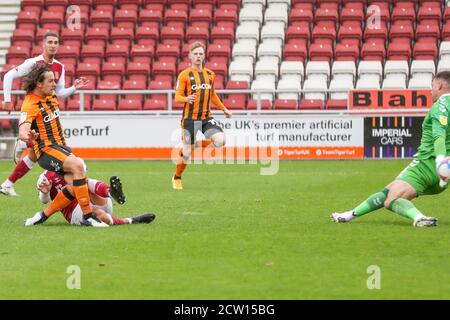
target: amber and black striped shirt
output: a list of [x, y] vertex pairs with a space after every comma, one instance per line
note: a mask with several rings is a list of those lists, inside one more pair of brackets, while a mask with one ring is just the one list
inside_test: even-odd
[[[225, 107], [216, 93], [214, 87], [215, 74], [212, 70], [205, 68], [199, 70], [189, 67], [181, 72], [178, 77], [175, 99], [176, 103], [184, 104], [183, 120], [203, 120], [211, 117], [210, 105], [212, 103], [222, 110], [225, 108]], [[197, 95], [193, 104], [186, 102], [186, 97], [193, 94]]]
[[40, 97], [31, 93], [26, 95], [21, 108], [21, 116], [19, 124], [20, 125], [26, 122], [31, 123], [31, 129], [36, 131], [39, 135], [33, 145], [36, 156], [39, 158], [41, 154], [40, 150], [46, 146], [55, 145], [67, 145], [64, 136], [64, 130], [61, 124], [59, 107], [56, 95], [44, 97]]

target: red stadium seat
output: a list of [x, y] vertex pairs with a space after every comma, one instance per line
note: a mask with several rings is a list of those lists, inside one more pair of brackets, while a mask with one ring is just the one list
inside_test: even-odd
[[312, 23], [314, 19], [313, 15], [313, 11], [306, 8], [301, 8], [295, 7], [290, 10], [289, 18], [289, 22], [291, 23], [300, 22], [305, 22], [309, 24], [311, 24]]
[[411, 48], [410, 43], [398, 42], [394, 42], [396, 41], [390, 43], [388, 48], [387, 55], [387, 59], [390, 60], [405, 60], [409, 61], [409, 60], [411, 56]]
[[174, 27], [164, 26], [162, 29], [161, 34], [161, 38], [164, 39], [176, 39], [180, 41], [182, 41], [184, 38], [184, 29], [180, 27]]
[[136, 58], [139, 57], [143, 57], [147, 59], [141, 60], [141, 62], [145, 62], [148, 58], [148, 64], [152, 60], [155, 54], [154, 49], [154, 47], [146, 45], [134, 44], [136, 45], [133, 45], [130, 52], [131, 56], [133, 59], [133, 61], [137, 62]]
[[246, 108], [246, 98], [238, 95], [229, 95], [227, 98], [223, 99], [223, 103], [228, 109], [233, 110], [245, 110]]
[[143, 23], [155, 23], [159, 26], [162, 23], [163, 19], [163, 15], [162, 10], [144, 9], [145, 10], [140, 10], [139, 15], [139, 22], [142, 26]]
[[[190, 11], [189, 17], [189, 21], [190, 23], [197, 22], [205, 22], [209, 24], [212, 20], [212, 12], [209, 10], [195, 8]], [[197, 0], [196, 3], [198, 3]]]
[[91, 26], [94, 26], [94, 24], [99, 27], [104, 27], [108, 28], [112, 24], [113, 20], [113, 15], [112, 11], [95, 10], [91, 12], [90, 19]]
[[419, 9], [417, 18], [418, 18], [419, 23], [425, 20], [430, 20], [435, 21], [438, 23], [440, 22], [442, 18], [442, 14], [440, 6], [439, 7], [435, 7], [431, 5], [422, 5]]
[[100, 64], [102, 60], [104, 55], [104, 51], [103, 48], [101, 48], [95, 45], [91, 45], [87, 44], [83, 46], [81, 50], [81, 57], [83, 61], [87, 61], [88, 60], [98, 64]]
[[437, 42], [434, 43], [430, 42], [420, 42], [420, 41], [415, 43], [413, 50], [413, 59], [418, 60], [436, 60], [436, 59], [438, 55], [438, 49], [436, 45]]
[[298, 101], [297, 100], [287, 99], [277, 99], [275, 100], [274, 109], [283, 110], [293, 110], [297, 109], [298, 103]]
[[236, 10], [225, 9], [222, 7], [220, 7], [214, 11], [214, 20], [216, 23], [216, 25], [222, 24], [222, 26], [228, 26], [232, 28], [236, 25], [238, 21], [238, 17], [237, 12]]
[[124, 45], [108, 44], [107, 47], [106, 51], [105, 56], [108, 60], [108, 61], [112, 61], [111, 58], [115, 58], [114, 62], [115, 61], [121, 61], [125, 63], [129, 54], [129, 52], [128, 47], [122, 46]]
[[28, 12], [20, 11], [18, 15], [16, 20], [16, 24], [19, 28], [22, 24], [28, 24], [37, 25], [39, 22], [39, 15], [35, 12]]
[[441, 33], [442, 41], [450, 41], [450, 20], [448, 20], [444, 26], [443, 25]]
[[311, 61], [326, 61], [330, 63], [333, 58], [333, 48], [330, 44], [326, 43], [314, 43], [310, 45], [309, 52], [309, 57]]
[[191, 26], [187, 28], [186, 37], [186, 41], [188, 42], [199, 41], [205, 43], [207, 43], [209, 39], [209, 29], [200, 28], [195, 26]]
[[347, 8], [343, 8], [341, 12], [340, 18], [341, 24], [345, 24], [347, 22], [357, 22], [359, 26], [361, 26], [364, 19], [364, 13], [361, 9]]
[[213, 27], [211, 34], [211, 39], [214, 43], [217, 40], [222, 39], [229, 40], [230, 42], [234, 41], [235, 36], [234, 29], [232, 28], [222, 27], [217, 26]]
[[208, 61], [205, 65], [205, 67], [212, 70], [217, 76], [221, 76], [224, 78], [227, 76], [228, 72], [227, 64], [223, 63], [214, 62]]
[[[171, 90], [172, 86], [171, 82], [165, 81], [156, 81], [154, 80], [150, 82], [148, 89], [151, 90]], [[152, 94], [148, 97], [151, 99], [155, 99], [168, 102], [167, 101], [167, 94], [161, 93], [157, 93], [159, 94]]]
[[325, 25], [321, 26], [315, 26], [312, 33], [312, 41], [315, 42], [319, 40], [320, 40], [321, 43], [326, 44], [333, 45], [333, 44], [336, 39], [336, 31], [335, 27], [332, 27]]
[[[71, 99], [70, 99], [66, 105], [66, 110], [69, 111], [79, 111], [80, 109], [80, 98], [77, 96]], [[84, 102], [84, 110], [91, 110], [92, 105], [91, 100], [91, 96], [89, 95], [85, 95]]]
[[300, 101], [300, 105], [299, 109], [302, 110], [322, 110], [324, 109], [324, 105], [322, 100], [318, 99], [303, 99]]
[[347, 110], [348, 106], [347, 105], [347, 100], [345, 99], [328, 99], [327, 103], [326, 104], [326, 109], [329, 110]]
[[411, 42], [414, 38], [414, 31], [412, 25], [408, 23], [404, 23], [400, 22], [395, 23], [391, 26], [390, 33], [390, 40], [392, 41], [395, 39], [399, 39], [404, 42], [411, 43]]
[[120, 9], [115, 11], [114, 20], [115, 26], [130, 29], [134, 29], [135, 25], [138, 20], [138, 16], [137, 11], [133, 10], [124, 10]]
[[137, 41], [141, 44], [144, 44], [139, 41], [143, 40], [152, 40], [153, 44], [154, 44], [159, 41], [159, 30], [157, 29], [152, 28], [144, 26], [140, 26], [142, 27], [138, 27], [136, 33], [135, 37]]
[[335, 9], [331, 9], [320, 7], [315, 11], [314, 18], [316, 23], [321, 22], [327, 22], [332, 24], [333, 25], [337, 23], [338, 21], [338, 16], [339, 18], [338, 11]]
[[231, 52], [230, 47], [221, 45], [219, 44], [210, 44], [208, 47], [207, 52], [207, 56], [209, 60], [216, 58], [223, 58], [226, 60], [223, 62], [228, 63], [231, 57]]
[[388, 30], [386, 24], [383, 22], [378, 25], [378, 27], [374, 28], [367, 24], [364, 33], [364, 38], [365, 40], [374, 39], [381, 39], [384, 41], [387, 39], [388, 35]]
[[301, 45], [287, 43], [284, 47], [283, 54], [285, 60], [292, 61], [299, 60], [302, 62], [304, 62], [307, 56], [307, 50], [306, 46], [299, 46]]
[[75, 61], [79, 59], [80, 53], [80, 48], [79, 46], [67, 45], [61, 45], [58, 50], [57, 57], [58, 59], [65, 58], [70, 58], [75, 59]]
[[142, 99], [135, 98], [131, 98], [127, 96], [125, 96], [125, 97], [119, 100], [118, 106], [118, 110], [141, 110], [142, 108]]
[[397, 3], [392, 12], [392, 13], [391, 17], [392, 21], [406, 20], [408, 21], [415, 22], [416, 18], [415, 8], [411, 7], [410, 7], [404, 3], [400, 2], [398, 3]]
[[[272, 109], [272, 103], [271, 101], [266, 99], [262, 99], [261, 102], [261, 110], [265, 110]], [[250, 99], [247, 104], [247, 109], [250, 110], [256, 110], [257, 108], [257, 100], [255, 99]]]
[[134, 30], [132, 29], [128, 29], [120, 27], [113, 27], [111, 31], [111, 35], [110, 37], [112, 44], [122, 45], [126, 47], [129, 47], [131, 43], [134, 39]]
[[385, 45], [381, 45], [376, 42], [371, 42], [369, 41], [365, 43], [364, 44], [361, 51], [361, 56], [362, 60], [366, 60], [379, 61], [383, 62], [386, 56], [386, 50], [384, 46]]
[[173, 79], [176, 75], [176, 68], [175, 63], [157, 62], [156, 61], [153, 65], [152, 73], [156, 81], [156, 77], [164, 75], [169, 77], [169, 81], [173, 83]]
[[77, 77], [86, 76], [93, 76], [98, 77], [100, 74], [100, 66], [96, 64], [86, 63], [79, 63], [77, 67]]
[[107, 76], [111, 76], [113, 75], [118, 77], [110, 78], [108, 79], [116, 79], [120, 82], [124, 76], [125, 74], [125, 68], [124, 64], [122, 64], [114, 62], [104, 62], [102, 66], [102, 70], [101, 74], [103, 79]]
[[156, 56], [157, 58], [166, 57], [171, 57], [175, 58], [175, 62], [177, 60], [180, 55], [180, 48], [177, 46], [168, 44], [166, 45], [159, 45], [157, 48], [156, 52]]
[[167, 24], [173, 22], [180, 23], [183, 25], [187, 23], [188, 17], [187, 12], [185, 11], [173, 9], [167, 9], [165, 12], [164, 18], [164, 22], [167, 26]]
[[151, 71], [150, 64], [146, 64], [138, 62], [129, 62], [127, 68], [127, 76], [129, 77], [138, 75], [142, 76], [142, 79], [145, 79], [146, 82], [149, 77]]
[[22, 60], [22, 61], [30, 57], [30, 47], [12, 46], [11, 46], [8, 51], [7, 56], [7, 63], [10, 64], [11, 64], [11, 59], [15, 59]]
[[30, 43], [30, 45], [34, 42], [35, 38], [35, 33], [31, 30], [29, 30], [15, 29], [12, 35], [12, 42], [15, 43], [18, 41], [25, 41]]
[[75, 29], [63, 28], [61, 35], [61, 39], [63, 44], [68, 45], [77, 45], [81, 47], [81, 44], [83, 40], [84, 36], [84, 27], [79, 28], [81, 29]]
[[116, 110], [116, 102], [117, 104], [116, 96], [112, 94], [110, 95], [106, 95], [106, 94], [94, 100], [92, 107], [92, 111], [109, 111]]
[[434, 44], [436, 44], [440, 38], [441, 36], [441, 32], [438, 24], [430, 24], [423, 22], [425, 23], [419, 23], [416, 28], [416, 40], [420, 42], [430, 42]]
[[85, 38], [88, 44], [93, 45], [95, 45], [101, 47], [103, 51], [104, 50], [107, 42], [108, 42], [109, 38], [109, 29], [105, 28], [103, 28], [94, 27], [86, 30], [85, 34]]
[[102, 80], [98, 82], [97, 89], [100, 90], [119, 90], [121, 89], [121, 85], [120, 82], [114, 81], [104, 80]]
[[189, 59], [186, 59], [178, 63], [177, 68], [177, 74], [181, 73], [184, 70], [190, 67], [191, 65], [191, 63]]
[[146, 110], [167, 110], [168, 108], [167, 103], [167, 99], [164, 100], [160, 99], [155, 99], [147, 98], [149, 99], [145, 99], [143, 109]]
[[288, 41], [292, 39], [304, 39], [308, 42], [311, 37], [311, 32], [307, 23], [306, 24], [302, 22], [296, 22], [289, 26], [287, 32], [287, 39]]
[[341, 26], [339, 29], [338, 37], [338, 41], [345, 44], [346, 43], [352, 44], [359, 45], [360, 42], [362, 38], [362, 31], [360, 26]]

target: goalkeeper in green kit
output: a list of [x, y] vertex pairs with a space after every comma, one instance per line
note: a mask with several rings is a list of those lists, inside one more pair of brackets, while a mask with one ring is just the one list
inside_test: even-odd
[[448, 122], [450, 110], [450, 71], [444, 71], [438, 73], [434, 78], [432, 84], [432, 97], [434, 104], [426, 116], [422, 125], [422, 136], [420, 145], [412, 161], [397, 177], [394, 181], [389, 184], [382, 190], [372, 195], [352, 210], [341, 213], [333, 213], [330, 218], [337, 223], [344, 223], [383, 207], [413, 221], [413, 227], [429, 227], [437, 225], [437, 218], [426, 216], [419, 211], [410, 200], [421, 195], [428, 195], [437, 194], [447, 189], [447, 181], [442, 181], [437, 172], [437, 167], [450, 153], [450, 128]]

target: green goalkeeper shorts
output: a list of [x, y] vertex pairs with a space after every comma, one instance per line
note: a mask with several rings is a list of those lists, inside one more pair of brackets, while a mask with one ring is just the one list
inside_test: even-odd
[[416, 191], [418, 196], [423, 195], [428, 195], [441, 193], [443, 191], [447, 188], [447, 186], [441, 187], [439, 184], [439, 178], [437, 174], [435, 160], [434, 158], [424, 159], [414, 159], [396, 178], [406, 182], [412, 186]]

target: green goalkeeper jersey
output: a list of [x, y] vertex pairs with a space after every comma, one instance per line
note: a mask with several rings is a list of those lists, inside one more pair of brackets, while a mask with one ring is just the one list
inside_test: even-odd
[[[427, 114], [422, 125], [422, 136], [420, 145], [417, 152], [414, 156], [414, 158], [423, 160], [431, 158], [441, 154], [446, 155], [450, 154], [450, 128], [448, 125], [448, 119], [450, 111], [450, 94], [444, 94], [435, 102]], [[438, 143], [435, 142], [439, 139]]]

